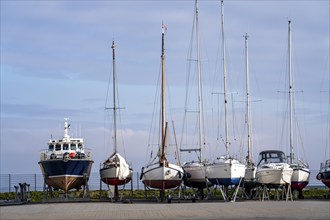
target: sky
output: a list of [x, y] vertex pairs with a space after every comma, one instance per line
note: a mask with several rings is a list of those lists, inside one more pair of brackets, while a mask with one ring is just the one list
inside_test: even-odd
[[[116, 63], [120, 109], [120, 150], [138, 173], [148, 160], [150, 141], [150, 136], [155, 106], [158, 102], [156, 98], [160, 68], [162, 21], [166, 24], [165, 46], [167, 86], [168, 121], [173, 121], [178, 144], [183, 148], [185, 135], [192, 141], [197, 133], [188, 133], [183, 129], [187, 86], [191, 86], [186, 83], [187, 66], [192, 63], [188, 55], [193, 24], [194, 0], [122, 1], [111, 0], [105, 1], [7, 1], [1, 0], [1, 129], [0, 174], [24, 174], [41, 173], [38, 163], [41, 150], [46, 149], [50, 137], [62, 138], [64, 118], [69, 118], [71, 135], [84, 137], [86, 147], [92, 150], [94, 162], [92, 172], [98, 172], [101, 163], [112, 151], [112, 113], [104, 108], [112, 106], [108, 91], [109, 79], [112, 73], [112, 41], [116, 42]], [[295, 154], [308, 162], [311, 169], [319, 169], [320, 162], [330, 158], [328, 125], [329, 119], [329, 92], [330, 27], [329, 20], [330, 2], [326, 0], [303, 1], [299, 0], [277, 1], [241, 0], [226, 0], [224, 5], [226, 50], [228, 70], [229, 118], [229, 138], [231, 143], [230, 152], [240, 158], [246, 155], [246, 132], [244, 132], [245, 92], [244, 34], [248, 33], [249, 64], [252, 123], [253, 153], [255, 162], [260, 151], [270, 149], [282, 150], [288, 155], [287, 102], [288, 89], [287, 70], [288, 20], [292, 21], [292, 63], [294, 84], [295, 116]], [[203, 109], [206, 145], [205, 158], [210, 160], [225, 154], [224, 141], [223, 97], [213, 94], [223, 92], [222, 75], [220, 1], [206, 0], [199, 3], [199, 24], [203, 87]], [[196, 159], [196, 154], [182, 153], [181, 161]]]

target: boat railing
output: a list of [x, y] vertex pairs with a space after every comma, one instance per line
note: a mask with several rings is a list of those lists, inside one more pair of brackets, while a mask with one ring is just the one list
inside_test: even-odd
[[[40, 161], [42, 161], [52, 159], [62, 159], [64, 154], [64, 153], [68, 153], [73, 152], [77, 153], [79, 152], [80, 154], [80, 151], [51, 151], [47, 149], [44, 149], [40, 151]], [[88, 160], [92, 160], [92, 150], [87, 148], [85, 148], [84, 151], [84, 153], [86, 157]]]

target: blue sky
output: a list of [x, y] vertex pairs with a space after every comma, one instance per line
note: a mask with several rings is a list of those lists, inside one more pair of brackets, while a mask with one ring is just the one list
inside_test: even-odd
[[[51, 135], [58, 138], [62, 136], [63, 118], [70, 118], [72, 135], [84, 136], [87, 148], [92, 148], [95, 162], [92, 172], [98, 172], [100, 162], [108, 156], [112, 148], [108, 146], [111, 126], [104, 110], [108, 81], [111, 70], [111, 41], [115, 40], [117, 47], [116, 51], [120, 104], [126, 108], [122, 112], [122, 134], [127, 159], [131, 162], [135, 171], [139, 171], [146, 161], [147, 147], [160, 64], [161, 40], [161, 22], [165, 22], [168, 28], [165, 41], [167, 82], [169, 86], [170, 111], [176, 126], [177, 137], [181, 137], [185, 96], [187, 55], [192, 27], [194, 8], [194, 0], [172, 1], [110, 1], [1, 1], [1, 169], [1, 173], [41, 173], [38, 164], [40, 150], [45, 149]], [[311, 169], [318, 169], [320, 161], [330, 157], [329, 150], [325, 152], [326, 139], [329, 135], [326, 130], [328, 93], [320, 92], [329, 90], [329, 59], [330, 1], [251, 1], [227, 0], [225, 4], [225, 25], [228, 62], [229, 86], [235, 97], [235, 111], [231, 111], [231, 122], [235, 112], [235, 130], [231, 134], [233, 153], [245, 152], [243, 127], [244, 91], [244, 33], [249, 33], [249, 60], [251, 80], [251, 100], [262, 100], [252, 104], [254, 150], [255, 160], [262, 149], [280, 149], [288, 153], [286, 131], [283, 126], [284, 94], [277, 91], [286, 91], [287, 33], [288, 19], [292, 21], [293, 66], [295, 91], [304, 91], [295, 93], [296, 109], [303, 149], [298, 154], [308, 161]], [[199, 10], [205, 110], [207, 144], [209, 149], [205, 157], [224, 154], [223, 144], [215, 139], [223, 135], [223, 125], [218, 126], [215, 117], [218, 107], [212, 92], [222, 91], [221, 77], [220, 34], [220, 1], [199, 1]], [[182, 155], [188, 159], [195, 155]]]

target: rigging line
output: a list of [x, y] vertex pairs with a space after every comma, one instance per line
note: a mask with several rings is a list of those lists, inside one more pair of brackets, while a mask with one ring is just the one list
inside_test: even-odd
[[[155, 120], [157, 104], [160, 97], [160, 89], [158, 85], [160, 85], [160, 80], [161, 76], [160, 71], [161, 67], [159, 65], [159, 71], [157, 81], [156, 91], [154, 97], [153, 108], [149, 132], [148, 141], [148, 147], [147, 152], [151, 151], [150, 157], [148, 157], [148, 154], [146, 154], [146, 162], [147, 162], [149, 158], [149, 163], [152, 161], [153, 153], [153, 148], [151, 144], [149, 143], [155, 143], [154, 138], [155, 140], [155, 132], [156, 133], [158, 133], [159, 132], [154, 130], [156, 130], [156, 126], [154, 124], [156, 123]], [[159, 140], [157, 140], [157, 143], [159, 143]], [[156, 136], [160, 136], [158, 135], [156, 135]]]

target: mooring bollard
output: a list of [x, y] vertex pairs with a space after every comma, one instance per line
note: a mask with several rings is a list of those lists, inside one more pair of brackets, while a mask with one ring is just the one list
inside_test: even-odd
[[18, 190], [19, 186], [14, 186], [15, 190], [15, 202], [19, 201], [18, 200]]
[[173, 196], [169, 195], [168, 196], [167, 202], [170, 203], [172, 202], [172, 197]]
[[26, 194], [26, 187], [27, 185], [24, 181], [23, 186], [23, 193], [24, 191], [23, 201], [26, 201], [26, 197], [27, 199]]
[[23, 201], [27, 201], [27, 194], [26, 187], [31, 185], [28, 184], [26, 183], [21, 184], [23, 183], [19, 183], [20, 189], [20, 200]]
[[27, 188], [27, 202], [30, 202], [30, 184], [26, 184]]
[[24, 195], [24, 191], [23, 184], [21, 183], [19, 183], [20, 191], [20, 201], [23, 201]]

